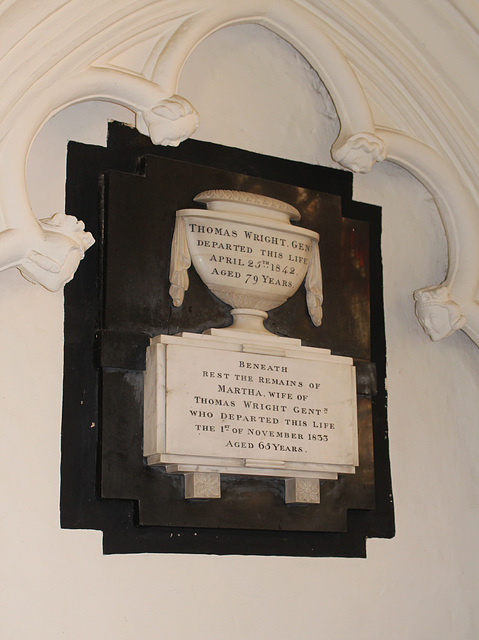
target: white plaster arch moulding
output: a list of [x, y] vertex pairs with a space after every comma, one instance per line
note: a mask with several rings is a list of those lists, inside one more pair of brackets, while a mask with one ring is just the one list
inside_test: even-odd
[[[36, 134], [50, 117], [68, 105], [87, 100], [108, 100], [130, 108], [136, 113], [137, 128], [156, 144], [176, 145], [193, 134], [199, 123], [199, 115], [186, 98], [177, 95], [178, 80], [185, 61], [197, 45], [218, 29], [235, 24], [252, 23], [264, 26], [286, 40], [305, 57], [324, 82], [336, 107], [341, 126], [339, 135], [331, 150], [332, 158], [354, 172], [369, 172], [376, 162], [387, 159], [404, 167], [426, 186], [437, 204], [447, 238], [449, 263], [447, 276], [442, 284], [426, 286], [414, 293], [418, 320], [432, 340], [439, 340], [462, 328], [479, 346], [479, 307], [477, 296], [479, 269], [479, 224], [475, 215], [475, 202], [450, 160], [419, 141], [400, 133], [376, 127], [365, 94], [345, 55], [324, 31], [320, 19], [295, 0], [213, 0], [207, 4], [198, 0], [176, 2], [182, 7], [173, 16], [170, 2], [125, 2], [121, 19], [110, 16], [109, 28], [97, 26], [94, 37], [87, 29], [83, 40], [63, 56], [48, 56], [52, 60], [27, 78], [17, 99], [3, 98], [3, 116], [0, 125], [0, 269], [17, 268], [27, 279], [52, 291], [58, 290], [72, 278], [85, 252], [94, 240], [77, 219], [59, 212], [47, 220], [37, 220], [32, 211], [25, 185], [25, 170], [29, 149]], [[108, 66], [108, 50], [114, 58], [121, 42], [124, 50], [156, 36], [156, 40], [142, 74]], [[42, 19], [36, 28], [42, 27], [50, 47], [52, 25]], [[156, 11], [157, 20], [153, 25], [145, 9]], [[79, 8], [83, 0], [70, 0], [69, 5]], [[50, 23], [56, 16], [54, 11], [49, 17]], [[146, 28], [148, 16], [151, 26]]]

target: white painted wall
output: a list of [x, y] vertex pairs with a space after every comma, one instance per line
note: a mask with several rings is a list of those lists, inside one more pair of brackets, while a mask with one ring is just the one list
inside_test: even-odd
[[[412, 290], [441, 280], [446, 269], [445, 240], [435, 207], [424, 188], [404, 171], [386, 163], [355, 179], [355, 199], [382, 204], [391, 460], [398, 532], [393, 540], [369, 540], [367, 559], [328, 559], [157, 555], [101, 556], [101, 533], [59, 529], [59, 484], [62, 363], [62, 296], [27, 283], [16, 271], [0, 273], [0, 310], [1, 486], [2, 594], [0, 636], [8, 640], [107, 639], [159, 638], [223, 640], [309, 638], [373, 640], [475, 640], [479, 631], [477, 601], [479, 571], [477, 546], [479, 465], [478, 392], [479, 350], [460, 332], [441, 342], [432, 344], [416, 322], [413, 311]], [[283, 157], [332, 165], [328, 151], [337, 131], [337, 122], [330, 117], [330, 106], [312, 72], [290, 47], [259, 27], [243, 26], [218, 33], [198, 47], [184, 69], [180, 90], [197, 108], [203, 118], [196, 137]], [[37, 215], [43, 216], [62, 208], [65, 140], [69, 138], [101, 143], [107, 116], [129, 119], [130, 113], [105, 104], [74, 107], [53, 119], [44, 129], [33, 149], [28, 175], [30, 195]]]

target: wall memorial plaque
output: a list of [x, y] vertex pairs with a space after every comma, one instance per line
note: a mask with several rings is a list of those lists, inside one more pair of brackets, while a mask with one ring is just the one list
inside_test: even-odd
[[175, 148], [154, 147], [148, 139], [126, 126], [113, 123], [106, 148], [70, 143], [68, 161], [67, 212], [80, 215], [97, 240], [65, 291], [65, 360], [62, 452], [61, 526], [103, 530], [104, 553], [161, 552], [364, 557], [366, 537], [392, 537], [394, 526], [387, 441], [384, 334], [380, 248], [380, 209], [351, 200], [351, 174], [190, 140]]
[[[170, 293], [174, 306], [181, 306], [188, 286], [187, 270], [192, 260], [204, 283], [220, 299], [233, 306], [231, 328], [208, 329], [203, 336], [186, 333], [176, 336], [161, 335], [153, 340], [148, 352], [146, 368], [144, 453], [150, 465], [163, 464], [168, 473], [187, 472], [197, 475], [185, 485], [185, 496], [191, 498], [220, 498], [220, 473], [291, 478], [285, 502], [320, 502], [319, 479], [337, 479], [337, 473], [354, 473], [358, 460], [356, 389], [355, 369], [351, 358], [332, 356], [328, 350], [300, 346], [300, 341], [274, 335], [263, 327], [266, 311], [285, 303], [305, 280], [308, 311], [314, 326], [321, 325], [323, 294], [317, 232], [290, 225], [290, 219], [299, 220], [301, 216], [296, 208], [275, 199], [251, 193], [227, 190], [212, 190], [198, 195], [193, 200], [207, 203], [207, 210], [188, 209], [177, 211], [170, 261]], [[296, 492], [296, 486], [304, 487], [307, 479], [311, 492]]]

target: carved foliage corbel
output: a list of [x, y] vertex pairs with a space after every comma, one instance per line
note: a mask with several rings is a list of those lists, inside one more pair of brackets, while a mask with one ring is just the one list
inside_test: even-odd
[[451, 299], [449, 291], [447, 287], [443, 285], [426, 287], [414, 292], [415, 306], [415, 311], [419, 322], [426, 333], [430, 337], [432, 341], [438, 341], [450, 335], [462, 327], [466, 324], [466, 319], [462, 314], [459, 305]]
[[137, 118], [137, 127], [140, 132], [144, 129], [143, 122], [147, 129], [150, 138], [154, 145], [177, 146], [192, 135], [199, 126], [199, 114], [189, 102], [184, 98], [178, 95], [173, 95], [163, 100], [156, 106], [146, 111], [138, 113]]
[[344, 167], [358, 173], [366, 173], [370, 171], [375, 163], [382, 161], [386, 158], [387, 152], [385, 143], [375, 134], [367, 132], [360, 132], [351, 136], [344, 142], [337, 141], [333, 146], [331, 150], [331, 155], [333, 159]]
[[0, 233], [0, 251], [2, 258], [0, 265], [0, 272], [15, 266], [28, 281], [40, 284], [50, 291], [56, 291], [73, 278], [75, 272], [86, 251], [94, 242], [93, 236], [88, 232], [84, 232], [84, 224], [73, 216], [57, 213], [50, 218], [39, 221], [36, 230], [33, 223], [30, 229], [8, 229]]

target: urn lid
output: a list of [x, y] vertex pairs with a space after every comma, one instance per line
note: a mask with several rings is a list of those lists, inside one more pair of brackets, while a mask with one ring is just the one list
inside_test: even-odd
[[205, 203], [209, 210], [240, 212], [258, 214], [260, 210], [269, 217], [285, 217], [296, 221], [300, 220], [301, 216], [298, 210], [291, 205], [280, 200], [270, 197], [255, 193], [223, 189], [214, 189], [201, 192], [195, 196], [194, 201]]

